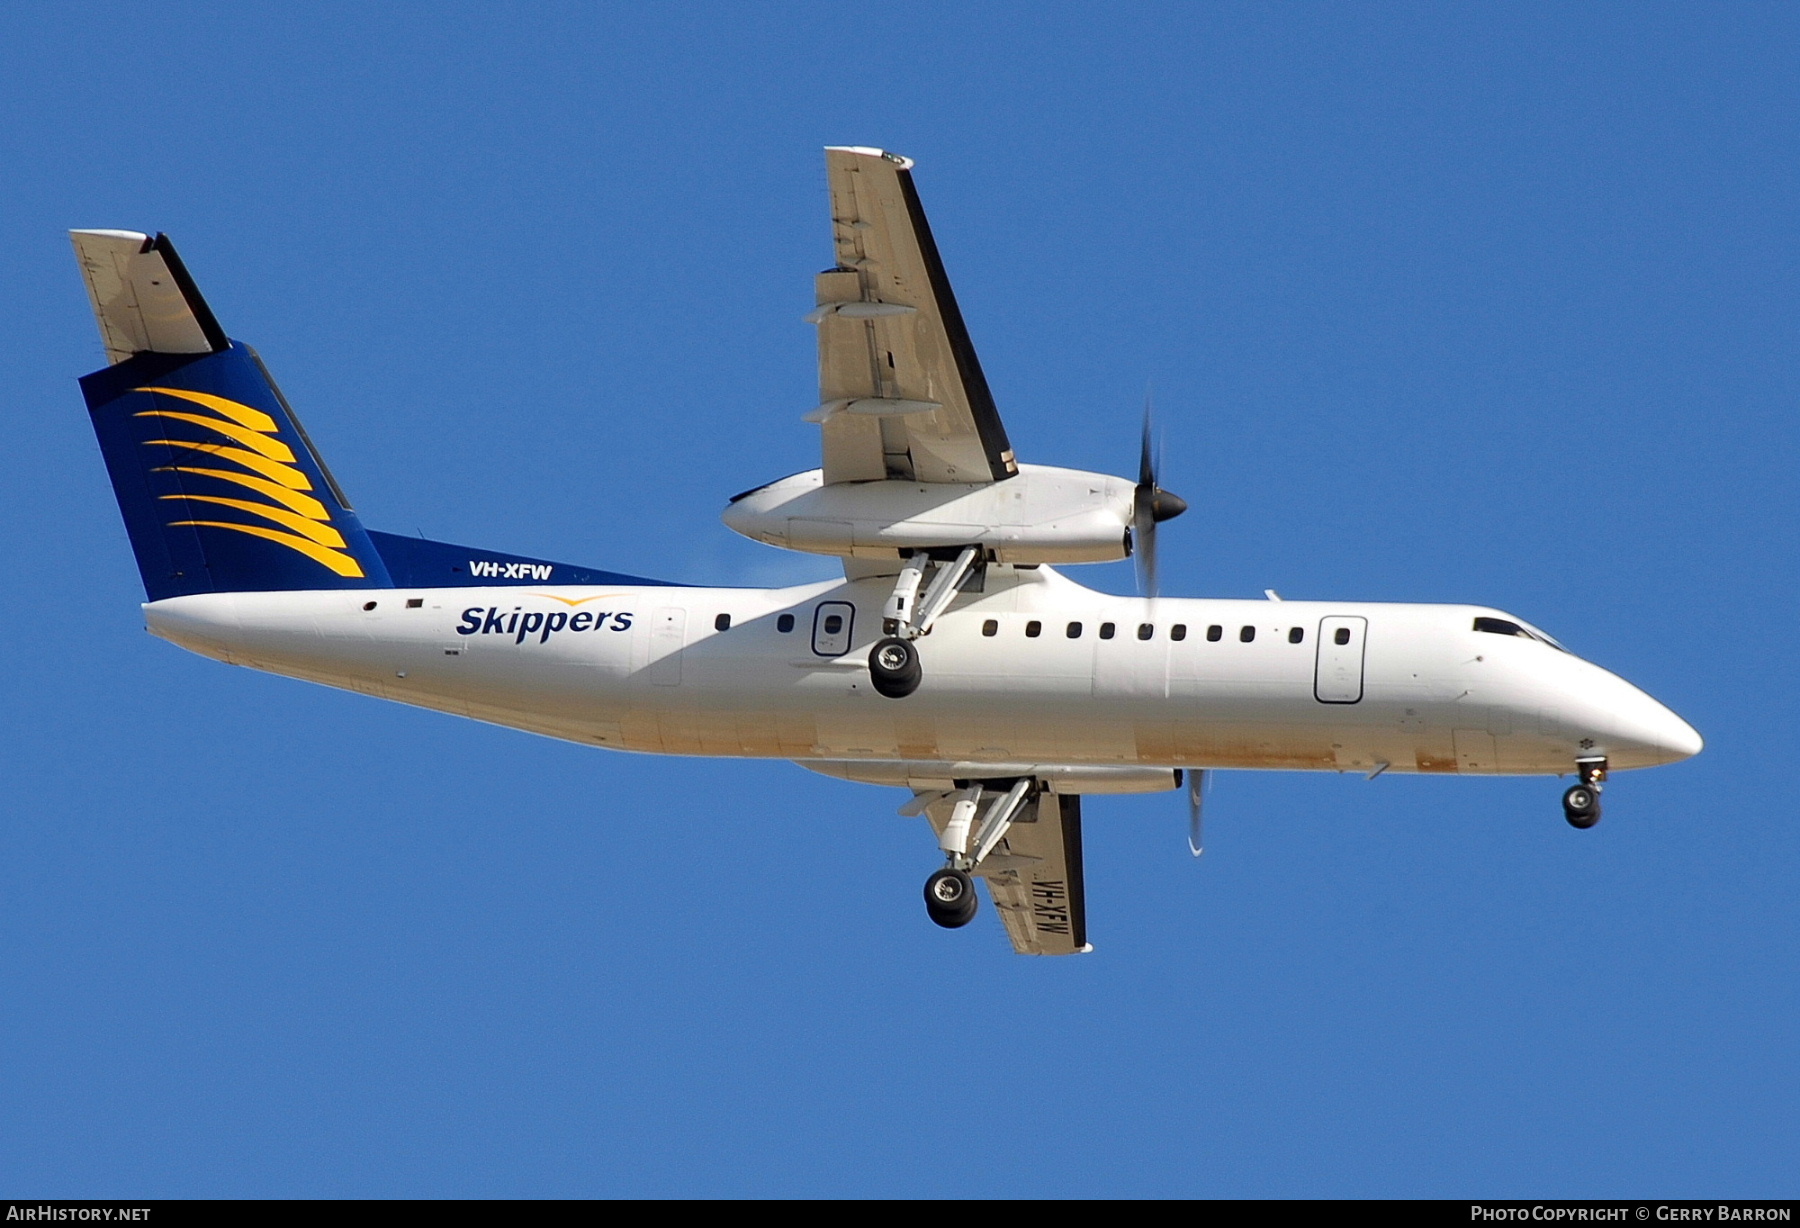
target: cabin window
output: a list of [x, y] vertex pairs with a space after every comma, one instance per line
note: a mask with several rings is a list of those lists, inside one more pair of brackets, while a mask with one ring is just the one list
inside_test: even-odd
[[1103, 622], [1099, 628], [1099, 637], [1104, 640], [1109, 640], [1114, 637], [1116, 628], [1114, 623], [1110, 622]]
[[1302, 642], [1304, 637], [1304, 629], [1299, 627], [1294, 627], [1289, 630], [1288, 635], [1288, 641], [1293, 644], [1298, 644]]
[[1187, 626], [1184, 624], [1174, 624], [1170, 630], [1170, 638], [1174, 641], [1180, 641], [1185, 640], [1187, 633]]
[[1223, 630], [1221, 625], [1214, 624], [1207, 627], [1206, 638], [1208, 642], [1217, 642], [1221, 640]]
[[1529, 634], [1518, 624], [1509, 620], [1483, 616], [1474, 618], [1473, 629], [1479, 632], [1530, 638]]
[[1069, 622], [1066, 628], [1066, 636], [1070, 639], [1078, 639], [1082, 634], [1083, 628], [1083, 624], [1079, 622]]
[[1340, 646], [1349, 644], [1351, 633], [1348, 627], [1339, 627], [1334, 634], [1334, 643]]
[[406, 608], [411, 609], [418, 609], [423, 607], [423, 598], [409, 598], [406, 603]]
[[1239, 641], [1246, 643], [1253, 642], [1256, 634], [1256, 630], [1254, 626], [1247, 625], [1240, 628]]
[[1145, 623], [1139, 625], [1137, 629], [1137, 638], [1142, 641], [1150, 640], [1154, 634], [1154, 628], [1153, 624]]
[[732, 616], [728, 613], [721, 613], [715, 616], [714, 624], [715, 630], [722, 632], [730, 629], [732, 621]]
[[777, 631], [784, 634], [789, 633], [793, 630], [795, 623], [794, 615], [788, 613], [784, 613], [779, 616], [777, 620]]
[[364, 604], [362, 608], [365, 612], [375, 610], [377, 607], [377, 601], [369, 601]]
[[824, 621], [824, 630], [827, 635], [839, 635], [843, 629], [843, 619], [841, 615], [835, 614], [829, 614]]
[[992, 637], [997, 635], [998, 627], [998, 622], [994, 619], [989, 619], [984, 621], [981, 634], [985, 637]]
[[1025, 630], [1026, 637], [1035, 638], [1041, 635], [1042, 629], [1042, 621], [1032, 620], [1027, 622]]

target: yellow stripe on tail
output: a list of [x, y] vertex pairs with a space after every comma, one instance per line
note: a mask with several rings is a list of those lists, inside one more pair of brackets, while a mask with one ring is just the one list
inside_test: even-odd
[[160, 467], [152, 472], [170, 471], [210, 477], [238, 485], [275, 500], [312, 520], [328, 522], [330, 517], [323, 503], [314, 498], [251, 475], [209, 468], [178, 466]]
[[298, 469], [246, 450], [219, 444], [167, 439], [144, 440], [146, 446], [162, 445], [200, 451], [221, 459], [240, 464], [291, 489], [310, 490], [314, 488], [304, 473]]
[[325, 547], [304, 537], [258, 526], [203, 520], [181, 520], [168, 523], [172, 526], [188, 526], [213, 527], [238, 532], [272, 541], [310, 557], [341, 576], [353, 578], [365, 577], [365, 572], [353, 556]]
[[297, 458], [286, 444], [235, 424], [202, 415], [173, 411], [152, 410], [135, 413], [134, 417], [158, 417], [188, 422], [217, 432], [271, 459], [292, 464]]
[[210, 409], [246, 427], [269, 434], [278, 434], [278, 425], [270, 415], [241, 403], [211, 394], [163, 387], [141, 387], [132, 391], [159, 394], [178, 398]]
[[285, 509], [244, 500], [205, 495], [183, 494], [160, 495], [162, 500], [181, 500], [214, 504], [232, 508], [260, 516], [327, 547], [343, 549], [347, 543], [340, 533], [329, 525], [305, 518]]

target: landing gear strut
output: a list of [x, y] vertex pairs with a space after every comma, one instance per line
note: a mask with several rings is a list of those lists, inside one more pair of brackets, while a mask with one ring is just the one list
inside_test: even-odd
[[[943, 928], [959, 928], [968, 924], [976, 914], [978, 902], [970, 873], [996, 848], [1033, 793], [1034, 783], [1032, 777], [1015, 780], [1005, 793], [987, 791], [978, 783], [956, 793], [952, 813], [940, 834], [940, 845], [949, 863], [926, 880], [924, 895], [929, 918]], [[985, 796], [991, 798], [978, 829], [975, 825], [975, 817]]]
[[883, 609], [883, 638], [872, 649], [869, 660], [872, 686], [884, 697], [899, 699], [908, 696], [920, 685], [922, 671], [914, 641], [929, 633], [936, 618], [948, 607], [970, 577], [979, 550], [973, 546], [962, 549], [954, 561], [941, 563], [922, 600], [917, 596], [930, 558], [924, 550], [910, 554]]
[[1607, 761], [1603, 758], [1577, 759], [1578, 782], [1563, 793], [1562, 802], [1567, 822], [1577, 829], [1589, 829], [1599, 822], [1602, 814], [1601, 795], [1607, 772]]

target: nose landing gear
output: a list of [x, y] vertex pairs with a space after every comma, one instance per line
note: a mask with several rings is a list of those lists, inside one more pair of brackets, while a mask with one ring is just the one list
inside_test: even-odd
[[1574, 828], [1586, 830], [1599, 822], [1602, 814], [1601, 794], [1607, 771], [1607, 763], [1604, 758], [1578, 759], [1576, 763], [1579, 782], [1563, 792], [1562, 802], [1567, 822]]
[[1562, 801], [1566, 819], [1570, 825], [1579, 829], [1587, 829], [1595, 825], [1601, 818], [1600, 798], [1596, 790], [1588, 786], [1578, 784], [1565, 791]]

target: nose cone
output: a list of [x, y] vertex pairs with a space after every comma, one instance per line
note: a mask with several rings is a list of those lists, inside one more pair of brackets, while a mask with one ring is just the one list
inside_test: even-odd
[[1596, 714], [1595, 724], [1609, 743], [1616, 746], [1621, 767], [1631, 764], [1651, 765], [1675, 763], [1698, 754], [1703, 749], [1704, 741], [1695, 729], [1670, 709], [1637, 688], [1624, 684], [1615, 694], [1608, 696], [1605, 715]]
[[1700, 753], [1704, 744], [1700, 734], [1677, 714], [1638, 687], [1596, 665], [1569, 655], [1534, 655], [1533, 660], [1549, 671], [1540, 676], [1539, 696], [1556, 699], [1562, 725], [1573, 736], [1578, 754], [1605, 755], [1614, 768], [1646, 767], [1678, 762]]
[[1687, 722], [1663, 705], [1655, 704], [1660, 716], [1653, 723], [1648, 741], [1660, 754], [1664, 763], [1672, 763], [1695, 756], [1705, 747], [1701, 735]]

